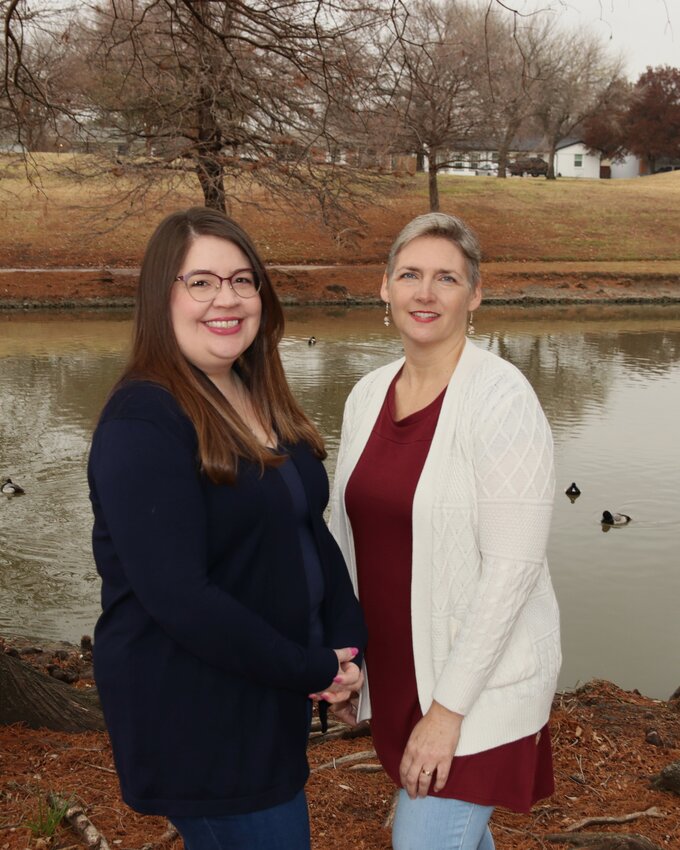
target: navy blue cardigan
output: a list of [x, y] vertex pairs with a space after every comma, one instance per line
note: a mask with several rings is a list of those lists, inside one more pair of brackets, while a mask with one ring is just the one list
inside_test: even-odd
[[125, 801], [140, 813], [182, 816], [238, 814], [270, 807], [294, 798], [307, 779], [308, 694], [328, 687], [338, 668], [333, 648], [365, 645], [365, 624], [341, 555], [321, 516], [328, 500], [328, 480], [322, 464], [303, 443], [288, 449], [304, 484], [326, 585], [322, 610], [325, 646], [309, 646], [309, 600], [300, 543], [289, 490], [277, 470], [240, 462], [236, 485], [215, 485], [198, 471], [196, 432], [170, 393], [155, 384], [136, 382], [119, 389], [107, 403], [93, 437], [88, 472], [94, 516], [93, 551], [102, 582], [102, 613], [95, 630], [95, 674]]

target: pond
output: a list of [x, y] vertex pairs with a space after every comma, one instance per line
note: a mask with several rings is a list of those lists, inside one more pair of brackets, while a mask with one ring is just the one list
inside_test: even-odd
[[[680, 442], [676, 436], [680, 412], [680, 307], [579, 307], [486, 307], [477, 314], [475, 344], [499, 353], [519, 367], [534, 385], [552, 425], [556, 447], [557, 490], [548, 557], [562, 613], [564, 657], [560, 686], [566, 688], [598, 676], [664, 699], [680, 684], [676, 650], [680, 642]], [[0, 498], [0, 633], [77, 641], [92, 630], [98, 613], [99, 584], [90, 553], [91, 516], [84, 469], [95, 416], [125, 359], [131, 328], [129, 314], [91, 312], [76, 314], [0, 313], [0, 478], [13, 477], [27, 490], [23, 498]], [[327, 438], [329, 474], [334, 468], [344, 398], [357, 379], [371, 369], [400, 355], [400, 344], [392, 330], [383, 328], [380, 308], [289, 308], [282, 354], [293, 389]], [[631, 514], [631, 524], [604, 533], [599, 521], [604, 509]], [[563, 490], [575, 480], [583, 493], [572, 505]], [[313, 334], [318, 344], [306, 344]]]

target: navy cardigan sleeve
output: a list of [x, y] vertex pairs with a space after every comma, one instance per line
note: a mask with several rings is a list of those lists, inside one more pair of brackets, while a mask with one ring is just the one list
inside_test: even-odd
[[[90, 462], [90, 477], [95, 514], [99, 509], [106, 522], [106, 529], [128, 586], [146, 612], [167, 635], [198, 658], [230, 673], [277, 687], [309, 693], [328, 687], [337, 670], [337, 658], [330, 647], [309, 647], [287, 637], [258, 614], [212, 580], [209, 567], [207, 515], [204, 492], [197, 469], [194, 432], [166, 399], [159, 395], [157, 404], [130, 405], [101, 421], [94, 438]], [[161, 393], [171, 397], [158, 387], [150, 395]]]

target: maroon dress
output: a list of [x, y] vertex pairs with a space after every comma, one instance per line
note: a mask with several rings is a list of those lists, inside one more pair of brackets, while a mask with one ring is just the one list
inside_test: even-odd
[[[418, 700], [412, 646], [410, 601], [411, 597], [412, 499], [432, 440], [445, 392], [428, 406], [397, 422], [394, 416], [395, 377], [371, 435], [349, 481], [344, 498], [354, 537], [360, 598], [367, 622], [369, 638], [366, 654], [372, 709], [371, 729], [376, 751], [388, 775], [400, 786], [399, 765], [411, 731], [422, 716]], [[490, 806], [502, 806], [524, 813], [538, 800], [551, 795], [554, 789], [550, 737], [547, 725], [537, 734], [475, 754], [454, 757], [448, 779], [443, 791], [431, 795]]]

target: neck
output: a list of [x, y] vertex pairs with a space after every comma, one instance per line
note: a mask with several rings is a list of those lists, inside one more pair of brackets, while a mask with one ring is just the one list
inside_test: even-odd
[[402, 374], [402, 381], [409, 386], [422, 388], [432, 386], [443, 387], [447, 385], [458, 363], [466, 343], [466, 336], [449, 341], [444, 345], [433, 348], [409, 345], [404, 345], [405, 361]]

